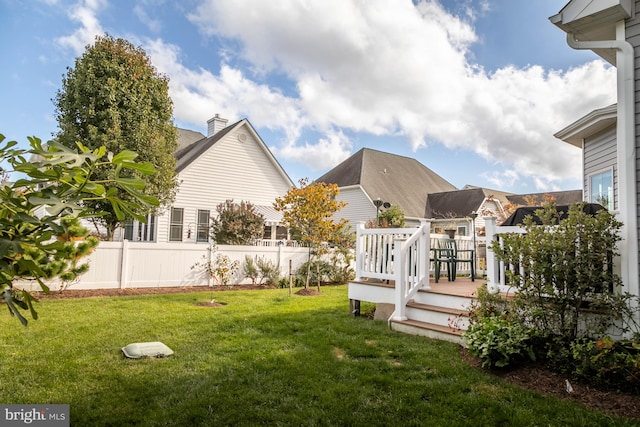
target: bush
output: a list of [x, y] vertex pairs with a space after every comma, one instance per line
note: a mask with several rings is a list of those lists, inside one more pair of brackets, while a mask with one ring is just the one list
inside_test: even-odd
[[511, 316], [508, 303], [499, 295], [489, 293], [485, 286], [478, 289], [478, 296], [470, 310], [470, 325], [463, 334], [470, 355], [480, 359], [483, 367], [491, 368], [496, 367], [500, 368], [526, 360], [527, 356], [531, 360], [536, 360], [528, 328], [518, 320]]
[[277, 285], [281, 278], [279, 268], [275, 262], [266, 259], [261, 257], [256, 260], [257, 267], [259, 271], [260, 284]]
[[621, 391], [636, 393], [640, 393], [640, 342], [634, 341], [615, 341], [608, 337], [598, 340], [578, 340], [571, 344], [571, 351], [574, 374], [577, 378], [601, 388], [615, 389]]
[[251, 256], [247, 255], [245, 257], [245, 262], [243, 268], [244, 275], [252, 280], [252, 285], [255, 285], [260, 274], [259, 270], [254, 260]]
[[527, 328], [519, 322], [510, 319], [506, 316], [492, 316], [483, 318], [473, 324], [465, 331], [464, 336], [470, 355], [480, 358], [483, 367], [496, 367], [501, 368], [521, 361], [528, 357], [532, 360], [536, 359], [530, 342], [530, 338]]
[[541, 219], [542, 225], [536, 224], [530, 216], [523, 221], [526, 234], [514, 234], [504, 235], [502, 244], [493, 241], [492, 248], [498, 259], [515, 267], [506, 273], [509, 282], [517, 288], [514, 314], [541, 336], [561, 338], [566, 345], [581, 337], [599, 338], [605, 335], [608, 329], [615, 324], [621, 327], [626, 320], [630, 319], [629, 295], [620, 295], [621, 279], [611, 270], [612, 260], [615, 255], [621, 224], [613, 215], [603, 210], [592, 216], [584, 214], [581, 203], [571, 206], [566, 219], [561, 220], [554, 204], [551, 202], [535, 213]]

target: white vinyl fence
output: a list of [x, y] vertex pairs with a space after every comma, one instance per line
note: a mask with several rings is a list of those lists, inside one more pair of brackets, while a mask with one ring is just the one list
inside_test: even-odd
[[[70, 285], [68, 289], [104, 289], [197, 286], [209, 286], [209, 280], [202, 271], [192, 268], [197, 262], [207, 262], [209, 244], [183, 243], [153, 243], [131, 242], [125, 240], [121, 242], [101, 242], [94, 252], [87, 257], [90, 266], [89, 271], [78, 280]], [[281, 246], [240, 246], [220, 245], [217, 252], [228, 256], [232, 261], [238, 260], [240, 264], [238, 274], [232, 280], [232, 284], [250, 284], [251, 280], [244, 277], [243, 270], [246, 255], [272, 261], [279, 266], [282, 275], [288, 277], [290, 259], [293, 273], [308, 259], [308, 248]], [[19, 288], [31, 290], [40, 290], [39, 284], [34, 281], [23, 281], [15, 284]], [[57, 281], [51, 281], [48, 285], [53, 290], [59, 290], [61, 283]]]

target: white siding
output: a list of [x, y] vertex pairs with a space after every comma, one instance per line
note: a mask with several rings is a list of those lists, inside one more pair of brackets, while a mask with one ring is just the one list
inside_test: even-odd
[[588, 195], [589, 183], [588, 181], [591, 174], [601, 172], [606, 169], [613, 167], [614, 210], [618, 209], [618, 173], [617, 162], [616, 139], [616, 127], [612, 126], [584, 140], [583, 158], [584, 166], [584, 193]]
[[361, 187], [357, 185], [357, 187], [346, 188], [340, 189], [340, 192], [336, 199], [339, 201], [344, 201], [348, 204], [338, 212], [335, 215], [336, 220], [344, 218], [348, 220], [353, 231], [355, 231], [357, 226], [360, 222], [365, 222], [369, 220], [375, 220], [376, 216], [376, 209], [372, 202]]
[[[637, 48], [640, 46], [640, 1], [636, 0], [635, 5], [635, 9], [636, 13], [633, 19], [627, 20], [625, 29], [627, 41], [634, 47], [634, 53], [635, 57], [634, 66], [635, 70], [634, 74], [635, 88], [635, 130], [635, 143], [636, 153], [640, 153], [640, 133], [638, 130], [638, 125], [640, 122], [640, 93], [638, 84], [640, 80], [640, 49]], [[637, 235], [640, 240], [640, 157], [636, 154], [636, 163], [635, 169], [636, 175], [636, 215], [638, 219], [637, 224]], [[638, 280], [637, 276], [635, 279]]]
[[[247, 201], [257, 205], [271, 206], [276, 197], [283, 196], [290, 187], [290, 182], [280, 172], [261, 142], [255, 138], [245, 125], [230, 133], [211, 147], [210, 149], [179, 173], [180, 187], [173, 206], [184, 208], [184, 226], [183, 241], [194, 242], [198, 209], [209, 209], [213, 215], [216, 211], [216, 206], [228, 199], [232, 199], [236, 202]], [[169, 211], [158, 219], [157, 242], [168, 242], [168, 233]], [[188, 226], [191, 225], [191, 238], [187, 239]], [[240, 134], [244, 135], [244, 142], [237, 138]]]

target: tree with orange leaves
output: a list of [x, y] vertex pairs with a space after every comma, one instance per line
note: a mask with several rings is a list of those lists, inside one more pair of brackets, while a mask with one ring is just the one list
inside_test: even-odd
[[282, 197], [276, 198], [273, 208], [283, 213], [283, 222], [289, 229], [293, 237], [309, 247], [309, 258], [305, 288], [309, 288], [309, 281], [312, 255], [320, 256], [328, 250], [328, 243], [347, 223], [346, 218], [335, 222], [333, 215], [345, 206], [346, 202], [337, 201], [336, 197], [339, 193], [338, 185], [319, 182], [309, 182], [307, 177], [299, 180], [299, 187], [293, 187]]

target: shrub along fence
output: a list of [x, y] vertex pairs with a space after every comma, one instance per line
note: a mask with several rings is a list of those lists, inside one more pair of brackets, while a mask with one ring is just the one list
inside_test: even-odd
[[[46, 283], [53, 290], [57, 290], [64, 286], [77, 290], [132, 288], [194, 286], [209, 286], [209, 279], [203, 271], [192, 267], [197, 263], [207, 260], [210, 255], [209, 244], [169, 243], [153, 243], [131, 242], [126, 240], [119, 242], [101, 242], [94, 252], [87, 257], [90, 266], [89, 271], [74, 282], [65, 284], [57, 280]], [[216, 252], [227, 256], [232, 261], [238, 261], [240, 266], [238, 272], [232, 279], [231, 284], [250, 284], [252, 279], [244, 277], [242, 266], [247, 255], [269, 261], [279, 266], [281, 275], [288, 278], [290, 263], [293, 274], [308, 258], [308, 249], [300, 247], [278, 246], [241, 246], [219, 245]], [[15, 283], [16, 287], [29, 290], [41, 290], [36, 281], [21, 281]]]

